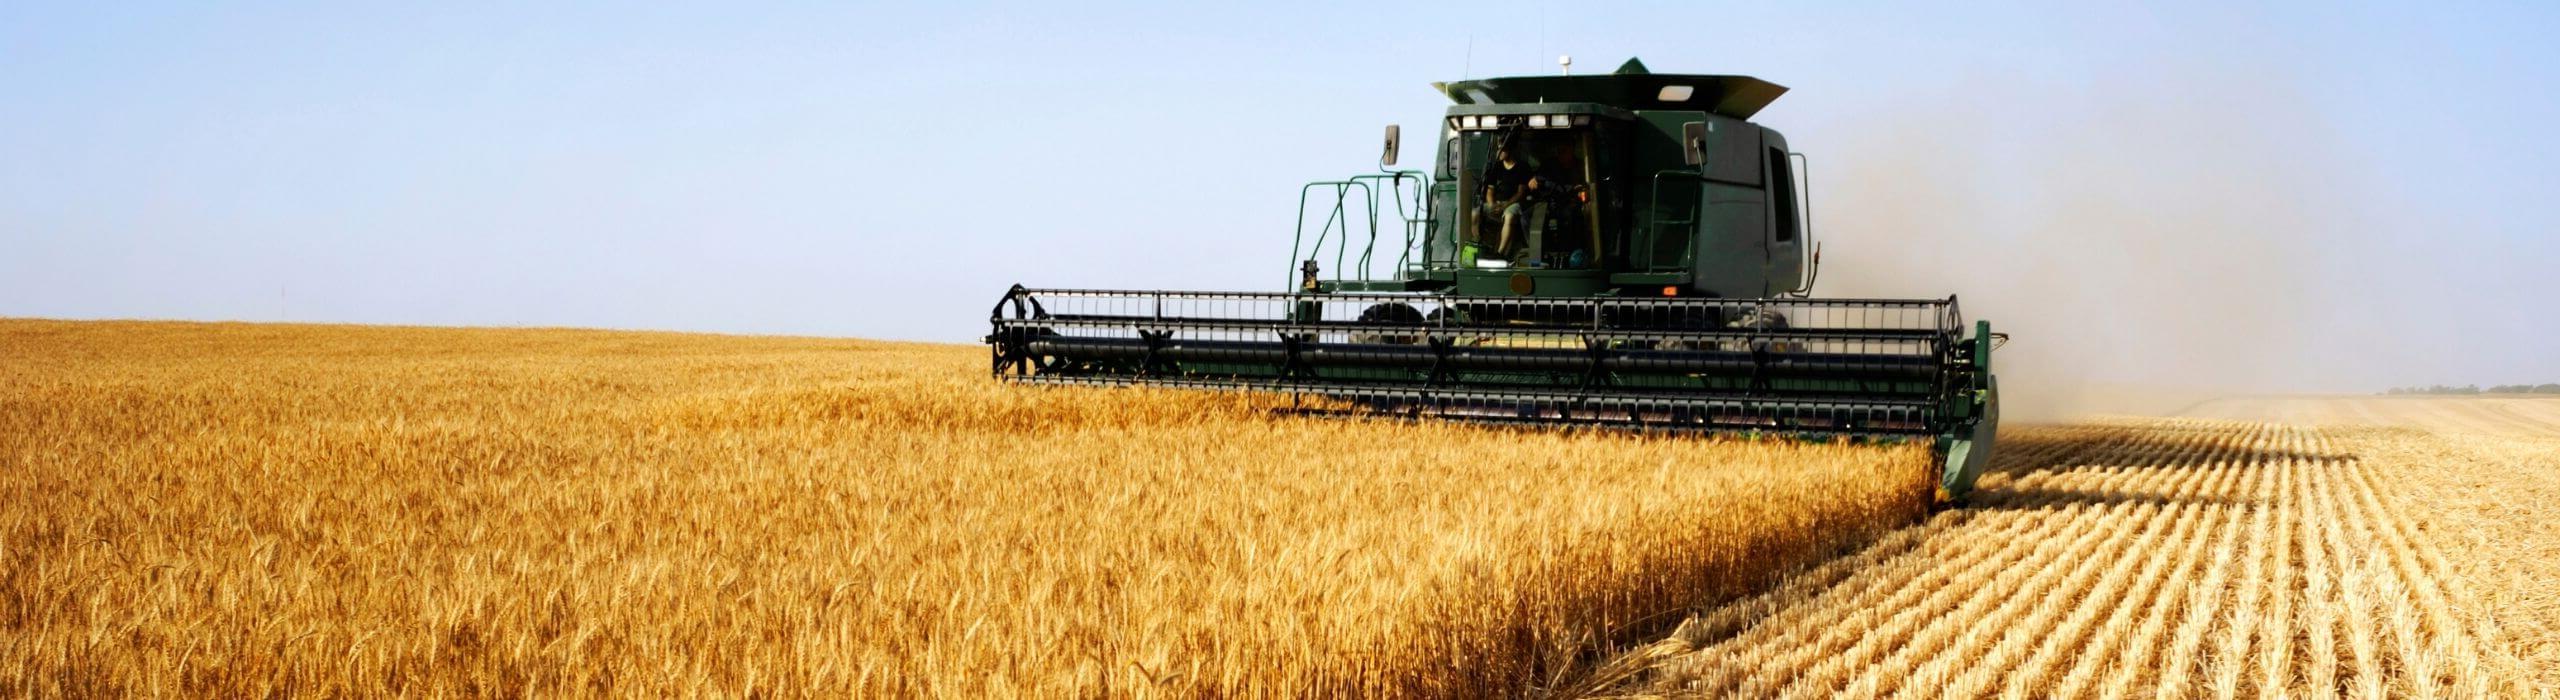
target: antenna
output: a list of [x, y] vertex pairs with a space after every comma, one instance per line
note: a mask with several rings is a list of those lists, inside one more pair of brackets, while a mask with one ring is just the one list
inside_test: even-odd
[[1471, 78], [1471, 66], [1473, 37], [1471, 33], [1468, 36], [1467, 46], [1465, 56], [1465, 63], [1462, 69], [1461, 78], [1466, 79]]

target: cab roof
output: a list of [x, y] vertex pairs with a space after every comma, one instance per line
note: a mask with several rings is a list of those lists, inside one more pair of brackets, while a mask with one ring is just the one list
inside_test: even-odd
[[1700, 111], [1738, 119], [1748, 119], [1787, 91], [1785, 87], [1748, 76], [1650, 73], [1640, 61], [1632, 58], [1613, 73], [1603, 75], [1502, 77], [1432, 84], [1454, 102], [1464, 105], [1519, 104], [1573, 102], [1594, 103], [1632, 110], [1667, 110]]

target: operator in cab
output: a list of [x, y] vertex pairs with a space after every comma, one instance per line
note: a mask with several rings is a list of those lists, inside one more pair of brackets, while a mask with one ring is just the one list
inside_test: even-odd
[[[1487, 165], [1483, 178], [1482, 200], [1488, 210], [1499, 212], [1500, 232], [1494, 249], [1518, 261], [1536, 262], [1546, 210], [1542, 188], [1546, 187], [1533, 162], [1524, 159], [1516, 135], [1502, 140], [1497, 146], [1494, 160]], [[1515, 251], [1513, 244], [1515, 235], [1527, 233], [1527, 250]]]

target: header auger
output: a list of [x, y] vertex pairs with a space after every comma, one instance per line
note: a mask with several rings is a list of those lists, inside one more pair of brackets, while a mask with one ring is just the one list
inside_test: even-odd
[[[1942, 499], [1964, 496], [1986, 463], [1999, 416], [1988, 323], [1965, 323], [1955, 300], [1810, 299], [1817, 264], [1799, 166], [1780, 133], [1746, 120], [1786, 89], [1747, 76], [1653, 75], [1632, 59], [1615, 74], [1484, 79], [1435, 85], [1451, 99], [1432, 171], [1390, 170], [1306, 186], [1288, 291], [1268, 293], [1010, 289], [992, 312], [993, 372], [1005, 381], [1260, 390], [1291, 393], [1307, 412], [1432, 418], [1490, 423], [1931, 441], [1943, 458]], [[1404, 234], [1390, 275], [1371, 274], [1385, 205]], [[1394, 165], [1401, 130], [1390, 126], [1381, 165]], [[1328, 247], [1341, 280], [1320, 278]]]

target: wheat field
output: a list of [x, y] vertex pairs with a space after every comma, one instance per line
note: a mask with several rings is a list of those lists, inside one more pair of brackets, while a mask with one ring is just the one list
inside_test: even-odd
[[2431, 523], [2442, 511], [2424, 481], [2497, 468], [2483, 463], [2430, 459], [2410, 451], [2437, 438], [2413, 431], [2330, 431], [2251, 421], [2129, 421], [2018, 431], [2004, 435], [1999, 473], [1986, 478], [1975, 507], [1938, 514], [1923, 526], [1896, 532], [1861, 551], [1805, 571], [1773, 589], [1693, 616], [1668, 638], [1614, 660], [1609, 671], [1622, 694], [1763, 697], [2518, 697], [2549, 686], [2551, 671], [2534, 669], [2516, 650], [2534, 647], [2548, 631], [2502, 629], [2502, 621], [2532, 617], [2497, 614], [2465, 568], [2508, 556], [2518, 547], [2447, 548]]
[[2244, 420], [2119, 420], [2008, 429], [1972, 505], [1930, 513], [1924, 448], [1639, 437], [1286, 418], [1274, 398], [1129, 390], [1035, 389], [993, 383], [977, 348], [854, 341], [613, 332], [0, 320], [0, 695], [837, 695], [890, 696], [2519, 697], [2560, 686], [2560, 531], [2544, 511], [2560, 494], [2560, 438], [2515, 418], [2541, 404], [2229, 404], [2212, 410], [2418, 421], [2416, 428], [2304, 427]]
[[1923, 516], [1930, 477], [1926, 449], [1541, 433], [1274, 417], [1270, 399], [1125, 390], [1027, 389], [994, 384], [978, 348], [825, 340], [571, 331], [0, 320], [0, 696], [266, 695], [1477, 696], [1576, 692], [1610, 651], [1659, 637], [1695, 607], [1765, 589], [1783, 573], [1851, 551]]

